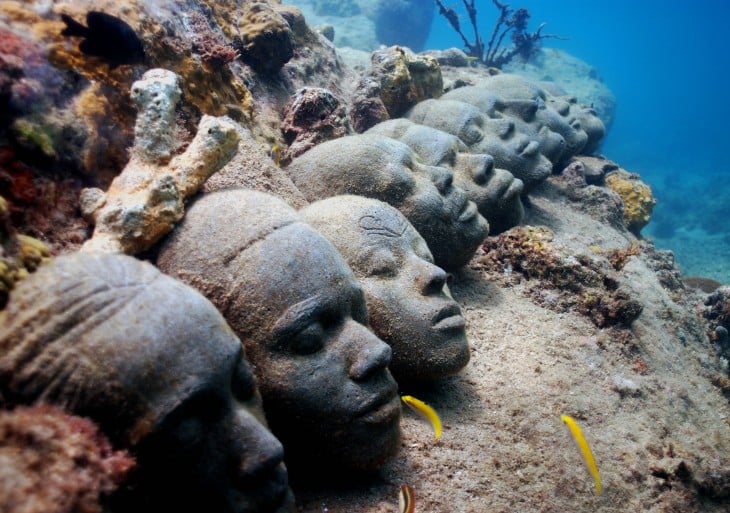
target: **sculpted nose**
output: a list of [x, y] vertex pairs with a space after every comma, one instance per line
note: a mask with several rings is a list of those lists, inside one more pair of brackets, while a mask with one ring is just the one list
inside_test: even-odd
[[238, 467], [239, 477], [243, 479], [258, 479], [271, 473], [283, 463], [284, 455], [283, 447], [277, 438], [247, 410], [241, 407], [235, 412], [234, 427], [231, 433], [231, 439], [227, 451], [237, 455], [239, 459]]
[[422, 271], [416, 276], [416, 285], [421, 294], [425, 296], [437, 294], [442, 291], [447, 280], [448, 275], [443, 269], [427, 261], [423, 261]]
[[441, 167], [431, 166], [424, 166], [431, 180], [442, 195], [446, 195], [453, 184], [453, 174], [449, 169]]
[[486, 184], [490, 175], [494, 169], [494, 158], [490, 155], [479, 155], [481, 161], [479, 164], [474, 166], [473, 174], [473, 178], [474, 182], [480, 185]]
[[392, 355], [391, 347], [377, 337], [364, 326], [354, 321], [349, 321], [348, 329], [352, 329], [351, 337], [354, 354], [353, 355], [349, 371], [350, 377], [355, 381], [366, 381], [372, 377], [385, 370], [390, 363]]

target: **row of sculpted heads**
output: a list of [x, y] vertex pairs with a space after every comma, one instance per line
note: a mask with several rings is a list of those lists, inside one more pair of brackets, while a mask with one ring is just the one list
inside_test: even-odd
[[[470, 105], [456, 100], [450, 107], [459, 129], [447, 134], [421, 121], [441, 117], [424, 112], [417, 125], [399, 119], [368, 134], [343, 138], [315, 147], [289, 165], [288, 172], [310, 200], [319, 200], [298, 213], [272, 195], [233, 189], [204, 195], [194, 202], [183, 222], [160, 248], [157, 266], [172, 278], [131, 257], [78, 254], [59, 258], [27, 279], [14, 292], [0, 319], [0, 399], [9, 405], [48, 401], [95, 420], [116, 446], [129, 449], [140, 463], [129, 495], [118, 500], [139, 510], [290, 511], [293, 506], [283, 459], [293, 466], [319, 465], [362, 470], [377, 468], [398, 451], [400, 408], [396, 382], [427, 380], [458, 372], [470, 359], [464, 320], [447, 287], [445, 270], [464, 265], [487, 234], [488, 224], [471, 198], [503, 212], [500, 222], [515, 223], [521, 215], [520, 192], [530, 173], [516, 178], [501, 167], [497, 150], [487, 151], [477, 130], [488, 117], [473, 115], [478, 122], [462, 124]], [[509, 150], [520, 159], [506, 162], [542, 162], [531, 141]], [[501, 136], [508, 141], [516, 123]]]
[[96, 421], [117, 447], [129, 449], [139, 462], [131, 493], [117, 500], [134, 510], [168, 509], [255, 512], [292, 510], [292, 498], [283, 461], [299, 467], [313, 464], [357, 470], [375, 469], [394, 456], [400, 444], [400, 406], [396, 381], [422, 381], [458, 372], [470, 360], [464, 320], [448, 291], [445, 272], [434, 265], [426, 243], [398, 210], [380, 201], [354, 196], [336, 197], [310, 205], [298, 213], [277, 198], [253, 191], [231, 189], [205, 195], [194, 202], [183, 222], [159, 250], [158, 268], [126, 256], [81, 253], [58, 258], [21, 283], [0, 316], [0, 389], [5, 406], [45, 401]]
[[286, 168], [290, 177], [310, 202], [345, 193], [383, 200], [401, 211], [425, 239], [438, 265], [448, 270], [458, 269], [468, 261], [488, 233], [496, 234], [520, 223], [524, 214], [521, 198], [549, 175], [555, 165], [579, 153], [595, 151], [603, 135], [603, 125], [591, 110], [580, 106], [571, 97], [550, 95], [544, 88], [516, 75], [499, 74], [480, 85], [457, 88], [436, 99], [423, 101], [411, 108], [403, 118], [382, 122], [360, 135], [349, 136], [321, 143], [296, 159]]

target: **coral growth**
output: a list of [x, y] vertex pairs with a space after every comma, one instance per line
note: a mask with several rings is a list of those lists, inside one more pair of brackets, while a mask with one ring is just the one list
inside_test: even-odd
[[606, 185], [620, 195], [624, 205], [624, 221], [627, 228], [633, 233], [638, 236], [642, 228], [650, 221], [652, 212], [655, 205], [656, 201], [649, 186], [639, 179], [638, 175], [630, 173], [620, 168], [619, 170], [608, 173], [605, 177]]
[[289, 146], [285, 156], [281, 163], [286, 164], [292, 159], [303, 153], [315, 145], [328, 140], [343, 136], [350, 132], [349, 121], [345, 104], [330, 91], [324, 88], [306, 87], [299, 90], [291, 97], [284, 110], [284, 117], [282, 123], [282, 130], [285, 141]]
[[193, 50], [197, 52], [208, 66], [214, 69], [220, 68], [233, 61], [239, 57], [239, 54], [232, 44], [226, 42], [213, 31], [207, 18], [201, 13], [193, 10], [189, 15], [189, 22], [192, 35], [192, 40]]
[[0, 492], [3, 513], [99, 513], [106, 510], [103, 506], [105, 499], [117, 489], [134, 465], [132, 458], [124, 451], [114, 451], [106, 438], [90, 420], [67, 414], [58, 409], [48, 406], [18, 407], [10, 411], [0, 411]]
[[[416, 55], [408, 49], [399, 45], [374, 51], [371, 56], [372, 66], [369, 76], [362, 79], [356, 90], [353, 105], [353, 124], [358, 131], [363, 131], [386, 119], [400, 117], [410, 108], [420, 101], [440, 96], [443, 89], [443, 80], [440, 67], [435, 58], [425, 55]], [[387, 117], [382, 116], [387, 113]]]
[[203, 116], [196, 136], [184, 153], [173, 157], [174, 143], [174, 118], [175, 106], [180, 96], [179, 79], [173, 72], [153, 68], [132, 86], [132, 96], [140, 108], [135, 129], [135, 143], [130, 161], [120, 175], [115, 178], [106, 194], [98, 189], [84, 189], [81, 201], [82, 212], [96, 223], [93, 237], [82, 246], [88, 251], [136, 253], [148, 249], [172, 228], [173, 224], [183, 217], [183, 201], [196, 192], [209, 176], [225, 165], [235, 152], [239, 136], [233, 123], [226, 118]]
[[518, 283], [524, 279], [528, 282], [526, 293], [538, 303], [559, 311], [575, 310], [588, 317], [599, 327], [614, 326], [628, 327], [641, 313], [642, 305], [630, 296], [628, 292], [618, 287], [618, 281], [611, 270], [601, 266], [587, 255], [569, 256], [552, 244], [552, 233], [545, 227], [524, 226], [514, 228], [495, 237], [489, 237], [483, 247], [484, 254], [477, 258], [477, 267], [488, 271], [492, 278], [507, 285]]
[[717, 289], [705, 299], [704, 306], [701, 311], [702, 315], [709, 323], [710, 337], [717, 345], [718, 351], [727, 358], [730, 358], [730, 338], [727, 336], [730, 331], [730, 287], [724, 286]]
[[264, 73], [274, 73], [279, 71], [283, 65], [291, 59], [294, 54], [294, 47], [292, 30], [284, 18], [271, 7], [267, 1], [253, 0], [244, 3], [239, 20], [239, 36], [234, 39], [233, 44], [240, 54], [242, 60], [258, 71]]
[[35, 270], [38, 266], [49, 258], [50, 254], [49, 250], [43, 243], [29, 236], [16, 234], [10, 222], [10, 214], [7, 202], [0, 196], [0, 310], [4, 307], [7, 301], [9, 293], [16, 283]]
[[[494, 5], [499, 9], [500, 13], [494, 25], [489, 41], [485, 44], [479, 33], [477, 22], [478, 15], [475, 5], [475, 0], [462, 0], [465, 8], [473, 31], [474, 41], [472, 42], [467, 38], [462, 30], [459, 15], [453, 8], [445, 6], [441, 0], [435, 0], [440, 13], [463, 40], [467, 54], [489, 67], [501, 68], [515, 57], [519, 55], [523, 61], [527, 61], [540, 47], [541, 40], [547, 38], [560, 38], [559, 36], [541, 33], [545, 23], [541, 24], [536, 31], [531, 33], [527, 31], [527, 24], [530, 17], [529, 11], [525, 8], [513, 9], [508, 4], [493, 0]], [[513, 44], [511, 48], [503, 48], [502, 44], [508, 33]]]

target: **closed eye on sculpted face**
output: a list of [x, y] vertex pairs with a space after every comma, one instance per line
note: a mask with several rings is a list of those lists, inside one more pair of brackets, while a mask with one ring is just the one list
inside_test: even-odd
[[298, 355], [305, 355], [314, 353], [325, 348], [328, 338], [341, 327], [348, 318], [367, 326], [367, 314], [363, 292], [360, 287], [354, 284], [344, 284], [332, 290], [312, 296], [290, 307], [279, 317], [271, 331], [270, 347], [273, 351]]

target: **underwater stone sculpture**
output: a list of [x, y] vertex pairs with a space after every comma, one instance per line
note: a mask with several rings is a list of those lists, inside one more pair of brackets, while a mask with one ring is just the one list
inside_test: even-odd
[[199, 124], [197, 134], [183, 154], [172, 156], [175, 148], [175, 106], [180, 96], [179, 79], [174, 73], [161, 69], [153, 69], [146, 72], [141, 80], [133, 84], [131, 95], [140, 108], [135, 128], [135, 142], [129, 163], [112, 182], [107, 193], [95, 188], [82, 190], [81, 207], [83, 214], [94, 221], [95, 227], [92, 238], [84, 244], [82, 250], [134, 254], [148, 249], [172, 228], [184, 215], [184, 200], [196, 192], [209, 176], [225, 165], [234, 154], [239, 137], [233, 122], [225, 117], [215, 117], [204, 115]]
[[533, 99], [503, 99], [495, 93], [481, 87], [471, 86], [466, 86], [451, 90], [443, 95], [440, 99], [461, 101], [473, 105], [490, 118], [507, 118], [515, 124], [516, 131], [538, 141], [540, 153], [553, 163], [559, 162], [566, 152], [566, 146], [565, 138], [559, 133], [550, 129], [537, 115], [541, 104]]
[[596, 150], [605, 133], [604, 125], [591, 109], [579, 105], [574, 96], [552, 94], [539, 84], [516, 74], [503, 73], [492, 76], [480, 83], [480, 88], [486, 89], [495, 93], [507, 101], [531, 99], [537, 101], [539, 106], [535, 116], [553, 131], [565, 137], [566, 147], [561, 160], [580, 154], [590, 154]]
[[455, 136], [428, 126], [416, 124], [404, 118], [398, 118], [377, 124], [365, 133], [386, 136], [404, 142], [418, 155], [419, 160], [428, 165], [447, 167], [453, 171], [454, 184], [465, 191], [469, 199], [475, 203], [480, 213], [488, 221], [490, 236], [499, 233], [520, 223], [524, 215], [524, 208], [520, 197], [523, 190], [523, 182], [516, 178], [507, 170], [495, 168], [493, 157], [483, 154], [472, 154], [461, 140]]
[[149, 264], [125, 255], [77, 253], [56, 258], [20, 283], [12, 293], [8, 305], [0, 317], [0, 393], [6, 407], [41, 402], [62, 407], [70, 413], [92, 419], [117, 449], [126, 449], [135, 456], [138, 466], [126, 490], [117, 500], [126, 505], [124, 511], [214, 511], [248, 513], [292, 511], [292, 495], [287, 485], [282, 446], [265, 427], [259, 396], [241, 344], [211, 303], [191, 288], [163, 274]]
[[366, 305], [362, 290], [351, 270], [330, 242], [303, 221], [296, 211], [274, 196], [245, 189], [230, 189], [203, 195], [192, 204], [184, 220], [163, 245], [157, 262], [160, 268], [199, 289], [217, 306], [246, 347], [246, 354], [254, 369], [263, 398], [267, 419], [273, 432], [284, 444], [288, 466], [300, 466], [310, 472], [312, 462], [336, 472], [347, 469], [364, 470], [377, 468], [398, 452], [400, 436], [400, 407], [396, 383], [387, 368], [391, 358], [391, 348], [368, 329]]
[[467, 364], [470, 356], [464, 321], [458, 305], [451, 297], [446, 283], [447, 273], [435, 265], [425, 241], [403, 215], [395, 208], [379, 200], [350, 195], [337, 196], [316, 202], [300, 211], [305, 220], [331, 241], [347, 261], [363, 287], [367, 303], [369, 322], [376, 334], [392, 347], [393, 355], [389, 368], [398, 382], [419, 381], [428, 380], [456, 373]]
[[551, 174], [552, 166], [549, 160], [539, 152], [539, 142], [515, 131], [515, 123], [508, 119], [493, 119], [480, 112], [478, 108], [464, 102], [452, 100], [432, 100], [421, 102], [408, 111], [405, 117], [416, 123], [432, 127], [457, 136], [464, 142], [472, 153], [482, 153], [492, 155], [496, 167], [505, 169], [523, 181], [526, 193]]
[[360, 134], [325, 142], [313, 148], [293, 161], [286, 169], [293, 181], [310, 202], [337, 195], [352, 194], [381, 200], [400, 210], [426, 240], [437, 265], [448, 270], [457, 269], [467, 263], [488, 233], [488, 224], [462, 189], [454, 186], [452, 172], [445, 168], [425, 165], [418, 161], [416, 154], [405, 144], [385, 136]]

